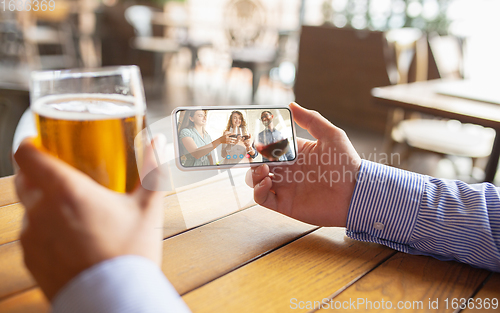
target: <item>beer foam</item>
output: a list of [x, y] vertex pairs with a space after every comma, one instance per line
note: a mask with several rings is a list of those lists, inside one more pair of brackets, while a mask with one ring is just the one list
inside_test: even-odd
[[145, 114], [145, 105], [134, 105], [136, 99], [132, 96], [101, 94], [71, 94], [67, 95], [47, 96], [37, 100], [32, 107], [32, 111], [42, 116], [58, 119], [71, 120], [93, 120], [123, 118]]

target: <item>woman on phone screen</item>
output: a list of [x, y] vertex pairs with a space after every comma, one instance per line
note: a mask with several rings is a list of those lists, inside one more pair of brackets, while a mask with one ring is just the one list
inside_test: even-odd
[[253, 159], [257, 157], [258, 153], [254, 146], [251, 136], [247, 129], [247, 124], [242, 113], [239, 111], [233, 111], [231, 114], [226, 128], [224, 134], [229, 134], [229, 138], [235, 139], [235, 143], [223, 144], [222, 147], [221, 155], [224, 160], [222, 164], [231, 164], [244, 162], [245, 163], [252, 162]]
[[221, 144], [229, 144], [234, 143], [237, 141], [226, 134], [213, 141], [210, 135], [206, 132], [205, 128], [207, 121], [207, 110], [193, 110], [181, 112], [179, 127], [179, 141], [181, 160], [182, 166], [195, 166], [214, 165], [214, 163], [211, 151]]

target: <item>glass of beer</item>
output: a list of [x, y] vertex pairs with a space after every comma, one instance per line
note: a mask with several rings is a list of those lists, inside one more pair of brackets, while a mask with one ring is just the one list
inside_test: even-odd
[[142, 161], [142, 157], [139, 153], [136, 158], [134, 139], [145, 127], [145, 117], [146, 109], [144, 91], [139, 68], [135, 66], [121, 66], [95, 69], [81, 69], [32, 72], [30, 84], [30, 101], [38, 132], [37, 143], [44, 150], [88, 175], [100, 184], [114, 191], [124, 193], [133, 190], [139, 182], [138, 166]]

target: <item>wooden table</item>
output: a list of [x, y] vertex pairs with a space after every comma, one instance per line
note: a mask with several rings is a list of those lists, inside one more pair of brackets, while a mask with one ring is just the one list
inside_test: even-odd
[[445, 80], [431, 80], [420, 82], [376, 88], [372, 89], [373, 102], [378, 105], [388, 106], [394, 108], [401, 108], [406, 110], [424, 113], [446, 118], [458, 120], [465, 123], [471, 123], [493, 128], [496, 132], [493, 148], [486, 167], [485, 174], [485, 181], [489, 182], [493, 181], [496, 173], [500, 154], [500, 106], [496, 104], [439, 94], [434, 91], [441, 84], [449, 82]]
[[[166, 194], [164, 199], [165, 217], [163, 268], [165, 274], [193, 312], [311, 312], [313, 304], [305, 301], [331, 301], [333, 306], [363, 299], [374, 304], [390, 301], [395, 308], [400, 300], [409, 307], [415, 301], [422, 301], [423, 310], [403, 310], [407, 312], [452, 312], [451, 303], [454, 298], [500, 298], [500, 275], [455, 262], [444, 262], [428, 257], [403, 254], [377, 244], [360, 242], [346, 238], [344, 228], [320, 228], [299, 222], [252, 203], [232, 213], [226, 202], [215, 198], [218, 206], [208, 212], [204, 209], [210, 201], [195, 204], [199, 217], [198, 224], [187, 229], [179, 208], [179, 198], [186, 196], [203, 195], [209, 200], [215, 189], [221, 194], [233, 192], [232, 187], [224, 181], [214, 179], [208, 183]], [[0, 312], [47, 312], [49, 307], [40, 290], [24, 266], [21, 247], [18, 240], [23, 210], [15, 195], [12, 176], [0, 179]], [[234, 174], [237, 192], [249, 196], [253, 191], [243, 183], [243, 173]], [[429, 300], [439, 299], [439, 310], [428, 310]], [[365, 311], [365, 306], [361, 305], [357, 312]], [[447, 298], [450, 308], [445, 308]], [[341, 308], [339, 312], [350, 311]]]

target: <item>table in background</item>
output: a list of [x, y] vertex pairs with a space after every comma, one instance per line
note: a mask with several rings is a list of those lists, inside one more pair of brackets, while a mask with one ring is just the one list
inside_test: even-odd
[[442, 83], [448, 81], [438, 80], [432, 80], [420, 82], [376, 88], [372, 90], [373, 101], [375, 104], [433, 115], [450, 119], [455, 119], [465, 123], [471, 123], [493, 128], [496, 132], [494, 143], [485, 171], [485, 181], [489, 182], [493, 182], [497, 169], [500, 153], [500, 106], [496, 104], [456, 97], [439, 94], [435, 92], [436, 88]]
[[[422, 301], [424, 310], [435, 312], [452, 312], [451, 303], [453, 299], [474, 297], [483, 299], [500, 298], [500, 275], [455, 262], [443, 262], [429, 257], [404, 254], [377, 244], [360, 242], [346, 238], [344, 228], [320, 228], [299, 222], [252, 203], [233, 213], [228, 213], [227, 204], [214, 196], [210, 190], [217, 188], [219, 194], [232, 194], [232, 187], [225, 182], [213, 179], [210, 183], [166, 194], [164, 199], [165, 217], [163, 271], [193, 312], [312, 312], [310, 308], [292, 310], [302, 301], [345, 301], [361, 299], [372, 302], [391, 301], [394, 307], [401, 301]], [[24, 207], [16, 199], [13, 184], [13, 177], [0, 178], [0, 312], [48, 312], [49, 306], [24, 266], [21, 247], [18, 239]], [[192, 194], [203, 195], [208, 200], [191, 209], [200, 211], [198, 224], [186, 229], [177, 199]], [[250, 195], [252, 190], [244, 184], [244, 172], [234, 176], [238, 194]], [[429, 300], [439, 299], [439, 310], [428, 310]], [[219, 203], [216, 210], [209, 212], [203, 210], [206, 204]], [[366, 311], [363, 306], [354, 312]], [[445, 309], [447, 298], [450, 307]]]

